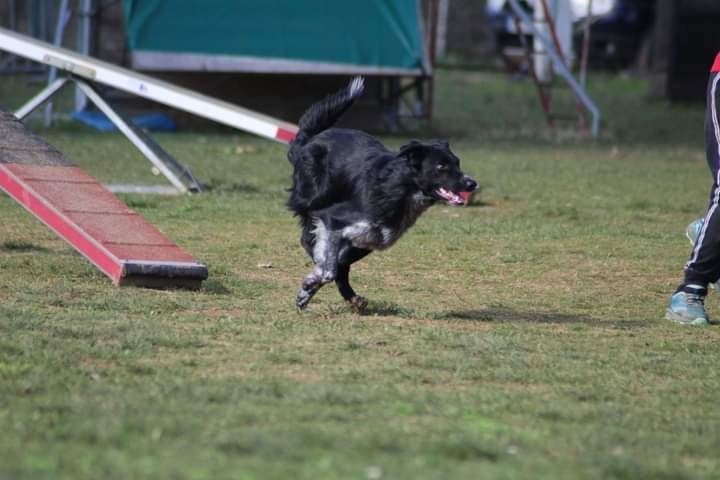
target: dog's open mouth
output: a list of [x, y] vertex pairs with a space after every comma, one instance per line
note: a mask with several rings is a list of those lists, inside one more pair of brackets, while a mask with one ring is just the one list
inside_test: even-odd
[[443, 199], [450, 205], [465, 205], [465, 200], [459, 195], [452, 191], [445, 189], [441, 187], [434, 192]]

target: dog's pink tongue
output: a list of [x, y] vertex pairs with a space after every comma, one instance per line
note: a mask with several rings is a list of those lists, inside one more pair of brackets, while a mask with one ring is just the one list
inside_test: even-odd
[[459, 192], [459, 196], [463, 199], [464, 204], [467, 205], [469, 204], [473, 194], [473, 192]]
[[465, 204], [464, 199], [460, 196], [451, 191], [447, 190], [443, 188], [438, 189], [439, 196], [441, 196], [449, 202], [456, 204]]

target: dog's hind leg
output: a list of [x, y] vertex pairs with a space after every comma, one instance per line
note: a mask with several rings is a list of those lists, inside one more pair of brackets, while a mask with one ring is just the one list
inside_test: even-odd
[[315, 241], [315, 236], [312, 231], [311, 225], [308, 225], [307, 222], [304, 222], [301, 233], [300, 243], [303, 248], [310, 257], [314, 259], [314, 255], [313, 253]]
[[316, 269], [304, 279], [302, 285], [297, 294], [296, 301], [296, 306], [298, 310], [304, 310], [312, 298], [315, 294], [323, 285], [319, 275]]
[[328, 230], [322, 221], [316, 219], [315, 228], [313, 232], [315, 237], [312, 254], [315, 266], [312, 272], [306, 276], [297, 294], [296, 305], [299, 310], [304, 309], [318, 290], [324, 285], [336, 279], [338, 272], [338, 254], [341, 248], [341, 244], [345, 242], [341, 237], [339, 232]]
[[367, 306], [367, 299], [356, 294], [349, 282], [349, 276], [351, 264], [363, 258], [372, 251], [351, 247], [340, 255], [339, 263], [335, 280], [336, 285], [342, 297], [355, 309], [362, 312]]
[[322, 265], [316, 265], [312, 272], [306, 276], [297, 294], [296, 305], [299, 310], [303, 310], [308, 304], [317, 291], [324, 285], [336, 279], [338, 272], [338, 266], [336, 261], [332, 264], [326, 263]]

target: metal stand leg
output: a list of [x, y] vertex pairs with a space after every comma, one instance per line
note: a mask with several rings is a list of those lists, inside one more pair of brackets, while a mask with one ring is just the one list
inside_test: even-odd
[[62, 88], [67, 82], [69, 78], [63, 77], [57, 79], [50, 84], [16, 111], [15, 115], [18, 119], [22, 120], [39, 107]]
[[[109, 105], [99, 92], [88, 83], [78, 78], [73, 78], [75, 82], [82, 91], [118, 128], [169, 181], [179, 190], [184, 193], [190, 191], [202, 191], [200, 183], [192, 174], [189, 169], [176, 160], [141, 130], [125, 119]], [[188, 183], [187, 188], [177, 175], [182, 176]]]
[[189, 169], [178, 161], [167, 152], [150, 137], [113, 109], [98, 91], [89, 83], [76, 77], [62, 77], [57, 79], [15, 112], [15, 116], [22, 120], [35, 110], [61, 89], [69, 80], [73, 80], [81, 91], [90, 99], [167, 179], [176, 189], [183, 193], [202, 191], [202, 186]]

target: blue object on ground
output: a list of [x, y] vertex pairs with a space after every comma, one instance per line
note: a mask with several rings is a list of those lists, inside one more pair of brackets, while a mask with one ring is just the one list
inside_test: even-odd
[[[672, 295], [666, 311], [666, 319], [685, 325], [701, 326], [708, 325], [710, 322], [704, 307], [704, 302], [705, 294], [698, 294], [681, 291]], [[692, 287], [695, 285], [690, 285], [687, 287]]]
[[[148, 113], [130, 117], [130, 121], [136, 126], [140, 128], [155, 131], [175, 131], [177, 126], [170, 116], [164, 113]], [[114, 131], [118, 129], [103, 112], [81, 110], [83, 111], [77, 111], [72, 114], [72, 118], [86, 125], [101, 131]]]

